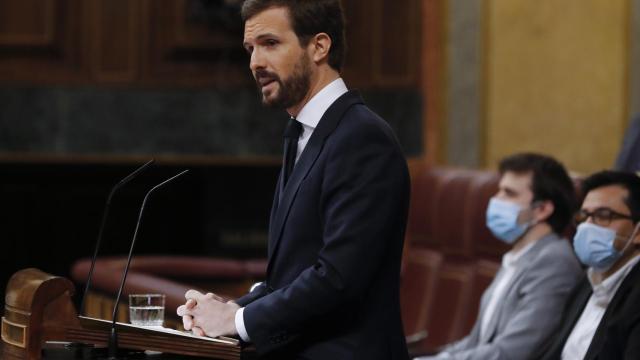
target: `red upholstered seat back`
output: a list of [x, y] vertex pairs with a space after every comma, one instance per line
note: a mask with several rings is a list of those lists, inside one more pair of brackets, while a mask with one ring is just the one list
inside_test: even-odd
[[[426, 329], [430, 335], [418, 345], [425, 349], [432, 350], [467, 334], [476, 320], [481, 295], [490, 283], [498, 270], [501, 257], [510, 247], [495, 238], [485, 226], [486, 208], [491, 197], [498, 191], [499, 175], [496, 171], [444, 168], [434, 168], [414, 166], [412, 170], [412, 186], [411, 205], [407, 230], [405, 261], [401, 291], [403, 319], [407, 336]], [[574, 180], [579, 186], [579, 179]]]
[[441, 254], [435, 251], [423, 248], [417, 248], [404, 255], [404, 267], [400, 295], [402, 314], [404, 321], [404, 329], [407, 336], [418, 333], [426, 328], [427, 317], [435, 294], [438, 277], [443, 258]]
[[480, 295], [489, 284], [498, 265], [496, 261], [507, 248], [492, 236], [485, 226], [485, 210], [491, 196], [496, 193], [499, 175], [495, 172], [464, 169], [436, 168], [414, 168], [412, 174], [412, 192], [403, 277], [401, 288], [402, 310], [406, 336], [425, 330], [429, 336], [416, 346], [431, 350], [464, 336], [475, 322]]

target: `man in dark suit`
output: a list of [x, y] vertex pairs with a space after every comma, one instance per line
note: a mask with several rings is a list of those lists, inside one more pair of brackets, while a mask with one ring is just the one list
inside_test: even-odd
[[243, 340], [253, 343], [260, 354], [273, 359], [408, 359], [399, 308], [399, 274], [409, 196], [409, 178], [405, 159], [394, 135], [388, 124], [366, 107], [358, 93], [347, 89], [339, 74], [344, 53], [343, 15], [339, 0], [246, 0], [241, 13], [245, 22], [244, 46], [251, 58], [250, 66], [265, 105], [285, 108], [291, 117], [285, 133], [285, 158], [275, 195], [270, 219], [267, 280], [250, 293], [234, 302], [224, 302], [214, 294], [205, 295], [190, 290], [186, 295], [187, 303], [178, 309], [186, 328], [206, 336], [239, 335]]
[[585, 198], [576, 219], [579, 224], [574, 240], [574, 248], [580, 260], [589, 267], [587, 275], [574, 290], [565, 308], [562, 325], [544, 353], [536, 358], [547, 359], [640, 359], [640, 269], [640, 178], [634, 174], [614, 171], [604, 171], [588, 177], [583, 184]]

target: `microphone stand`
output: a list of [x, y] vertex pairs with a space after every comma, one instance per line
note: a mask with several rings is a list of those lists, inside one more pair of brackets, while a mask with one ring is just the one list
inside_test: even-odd
[[84, 290], [83, 296], [79, 310], [80, 315], [84, 314], [86, 302], [86, 298], [89, 291], [97, 257], [101, 244], [106, 223], [110, 209], [112, 199], [116, 192], [136, 177], [148, 167], [156, 161], [152, 159], [141, 166], [121, 180], [112, 188], [106, 202], [98, 234], [98, 236], [94, 251], [90, 268]]
[[147, 192], [143, 200], [139, 213], [138, 219], [131, 244], [126, 265], [124, 271], [113, 310], [112, 323], [108, 346], [108, 360], [116, 360], [123, 359], [118, 357], [118, 336], [116, 326], [116, 320], [118, 312], [118, 306], [126, 280], [127, 275], [129, 270], [133, 252], [146, 203], [152, 194], [158, 189], [162, 187], [188, 172], [190, 170], [184, 170], [184, 171], [174, 176], [155, 186]]
[[[113, 186], [107, 198], [103, 212], [102, 218], [92, 259], [81, 302], [78, 315], [83, 315], [85, 311], [86, 300], [90, 287], [97, 257], [101, 244], [106, 224], [110, 210], [112, 199], [119, 190], [145, 170], [156, 161], [155, 159], [151, 159], [121, 180]], [[91, 348], [93, 345], [75, 342], [65, 344], [66, 348], [80, 351], [85, 348]]]

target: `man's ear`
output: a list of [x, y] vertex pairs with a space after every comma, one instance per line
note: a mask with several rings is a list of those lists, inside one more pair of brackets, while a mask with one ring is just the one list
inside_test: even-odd
[[536, 220], [540, 222], [545, 221], [547, 221], [552, 215], [555, 210], [555, 207], [553, 202], [549, 200], [544, 200], [546, 201], [541, 201], [540, 204], [536, 207], [537, 211], [535, 212]]
[[311, 57], [313, 61], [317, 64], [328, 60], [330, 50], [332, 45], [332, 41], [329, 35], [325, 33], [317, 33], [311, 40], [309, 46], [311, 53]]

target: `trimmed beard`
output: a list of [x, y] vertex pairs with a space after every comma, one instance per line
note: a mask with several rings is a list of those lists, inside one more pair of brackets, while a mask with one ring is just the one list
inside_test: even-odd
[[[311, 80], [311, 72], [310, 59], [306, 51], [294, 66], [292, 74], [283, 81], [277, 74], [269, 72], [265, 70], [258, 70], [255, 77], [261, 99], [263, 105], [272, 108], [286, 109], [298, 104], [303, 100], [309, 91]], [[271, 78], [278, 83], [278, 87], [276, 96], [269, 100], [262, 92], [259, 80], [265, 77]]]

